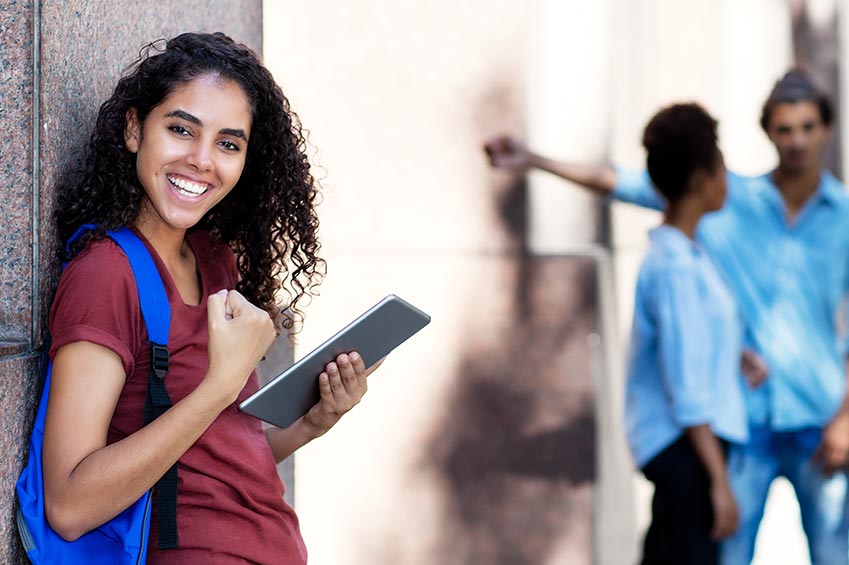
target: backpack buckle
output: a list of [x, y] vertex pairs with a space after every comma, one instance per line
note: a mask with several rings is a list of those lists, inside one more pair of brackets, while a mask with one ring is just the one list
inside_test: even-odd
[[151, 343], [151, 367], [154, 374], [160, 379], [164, 378], [169, 367], [169, 352], [166, 346], [154, 343]]

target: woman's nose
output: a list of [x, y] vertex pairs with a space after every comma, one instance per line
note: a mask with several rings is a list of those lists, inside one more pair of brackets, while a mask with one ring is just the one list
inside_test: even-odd
[[207, 170], [211, 168], [212, 164], [211, 151], [206, 144], [200, 142], [193, 144], [192, 149], [187, 156], [187, 161], [189, 165], [194, 167], [199, 170]]

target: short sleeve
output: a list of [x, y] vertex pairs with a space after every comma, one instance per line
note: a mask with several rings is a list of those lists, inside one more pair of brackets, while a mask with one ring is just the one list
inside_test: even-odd
[[701, 290], [697, 273], [692, 269], [681, 266], [658, 273], [656, 302], [657, 306], [659, 353], [662, 377], [671, 401], [673, 417], [680, 426], [689, 427], [711, 421], [713, 416], [712, 379], [716, 376], [709, 374], [712, 366], [710, 357], [712, 337], [702, 305], [706, 298]]
[[59, 348], [74, 342], [85, 341], [100, 345], [116, 353], [120, 358], [126, 375], [132, 374], [135, 356], [146, 339], [146, 331], [143, 326], [136, 286], [128, 260], [118, 246], [110, 240], [101, 240], [92, 243], [70, 262], [61, 276], [50, 312], [49, 325], [51, 340], [49, 355], [52, 359]]

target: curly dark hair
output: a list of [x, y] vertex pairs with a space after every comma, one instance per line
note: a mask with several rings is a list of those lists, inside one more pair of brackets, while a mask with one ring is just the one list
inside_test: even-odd
[[833, 107], [831, 101], [824, 91], [818, 87], [808, 74], [801, 69], [795, 68], [790, 70], [780, 79], [776, 82], [762, 108], [760, 123], [763, 130], [767, 132], [772, 112], [777, 105], [785, 103], [794, 104], [803, 101], [811, 102], [817, 105], [823, 124], [828, 127], [832, 124], [834, 117]]
[[79, 241], [80, 247], [93, 238], [103, 237], [105, 230], [131, 225], [138, 216], [145, 194], [136, 175], [136, 155], [126, 148], [124, 134], [127, 112], [134, 108], [141, 122], [179, 86], [202, 76], [213, 75], [236, 82], [246, 94], [252, 109], [252, 123], [244, 170], [232, 191], [191, 229], [206, 229], [216, 240], [230, 246], [236, 254], [241, 279], [236, 288], [253, 303], [275, 315], [281, 302], [286, 308], [282, 325], [289, 330], [304, 318], [299, 306], [304, 298], [314, 294], [326, 271], [325, 261], [319, 257], [318, 219], [314, 209], [318, 199], [318, 185], [312, 176], [306, 154], [306, 140], [299, 120], [276, 82], [253, 51], [222, 33], [205, 34], [185, 33], [169, 40], [158, 40], [141, 49], [138, 60], [130, 66], [110, 97], [100, 108], [81, 169], [61, 188], [56, 215], [60, 242], [66, 241], [81, 224], [97, 224], [99, 228]]
[[686, 194], [691, 176], [698, 170], [713, 172], [721, 161], [721, 154], [717, 145], [717, 122], [700, 106], [694, 103], [673, 104], [660, 110], [649, 122], [644, 131], [642, 143], [647, 151], [647, 170], [652, 181], [668, 202], [674, 203]]

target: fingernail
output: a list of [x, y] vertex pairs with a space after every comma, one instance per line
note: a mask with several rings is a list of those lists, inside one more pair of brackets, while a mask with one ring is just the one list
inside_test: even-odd
[[353, 362], [357, 362], [359, 359], [360, 358], [358, 354], [356, 353], [351, 353], [350, 358], [351, 361]]

